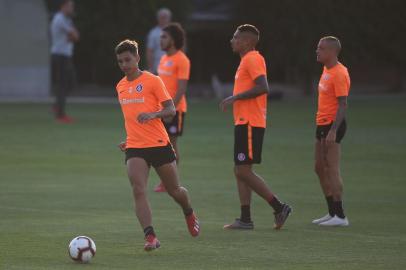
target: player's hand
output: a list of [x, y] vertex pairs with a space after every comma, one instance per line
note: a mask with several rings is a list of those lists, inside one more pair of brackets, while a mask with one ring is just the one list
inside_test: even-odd
[[332, 144], [336, 142], [336, 130], [330, 129], [330, 130], [327, 135], [326, 140], [326, 144]]
[[126, 149], [126, 142], [121, 142], [118, 146], [120, 150], [124, 152]]
[[227, 107], [228, 106], [234, 103], [235, 99], [235, 97], [234, 96], [230, 96], [221, 101], [219, 105], [220, 109], [224, 112], [226, 111]]
[[155, 118], [155, 114], [153, 113], [140, 113], [137, 118], [138, 122], [142, 124], [148, 122], [150, 120]]

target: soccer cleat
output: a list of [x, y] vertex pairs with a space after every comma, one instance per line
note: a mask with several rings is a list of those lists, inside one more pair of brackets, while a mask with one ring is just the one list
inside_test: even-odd
[[316, 224], [316, 225], [324, 222], [329, 220], [333, 218], [330, 214], [328, 214], [318, 219], [313, 220], [312, 223], [312, 224]]
[[251, 222], [244, 222], [237, 218], [233, 223], [224, 225], [223, 228], [223, 229], [232, 230], [253, 230], [254, 228], [254, 224], [251, 220]]
[[317, 224], [320, 226], [349, 226], [349, 222], [347, 218], [341, 218], [335, 215], [335, 216], [328, 220], [324, 222]]
[[160, 247], [160, 243], [158, 239], [154, 235], [150, 234], [151, 235], [146, 236], [145, 241], [146, 241], [144, 246], [144, 250], [147, 251], [151, 251], [159, 248]]
[[292, 211], [292, 208], [287, 204], [283, 204], [281, 211], [277, 213], [274, 213], [275, 218], [274, 225], [274, 229], [279, 230], [284, 224]]
[[57, 117], [56, 120], [58, 123], [66, 124], [69, 124], [74, 122], [74, 119], [70, 117], [65, 115], [66, 116]]
[[198, 219], [194, 212], [191, 212], [193, 213], [185, 217], [187, 225], [189, 231], [192, 236], [192, 237], [196, 237], [199, 235], [200, 231], [200, 227]]
[[163, 183], [161, 182], [155, 186], [154, 191], [155, 192], [159, 193], [164, 192], [166, 192], [166, 189]]

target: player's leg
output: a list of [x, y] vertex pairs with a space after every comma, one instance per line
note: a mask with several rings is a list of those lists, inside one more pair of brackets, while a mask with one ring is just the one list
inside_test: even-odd
[[335, 215], [334, 218], [319, 224], [323, 226], [348, 226], [349, 224], [348, 220], [344, 213], [343, 206], [343, 182], [341, 177], [340, 168], [341, 151], [341, 147], [340, 143], [344, 136], [347, 128], [345, 119], [340, 125], [337, 130], [336, 135], [336, 142], [331, 144], [326, 144], [326, 173], [330, 183], [331, 183], [331, 189], [333, 200], [333, 210]]
[[[179, 123], [180, 119], [183, 115], [181, 112], [177, 111], [176, 114], [171, 121], [165, 120], [163, 120], [164, 125], [167, 132], [169, 136], [173, 149], [175, 150], [176, 160], [177, 165], [179, 165], [180, 158], [177, 139], [180, 134], [181, 136], [182, 130], [181, 131], [182, 126]], [[159, 193], [160, 192], [166, 192], [165, 186], [161, 181], [154, 187], [154, 191]]]
[[291, 209], [289, 205], [282, 203], [266, 184], [263, 178], [254, 172], [251, 164], [245, 165], [235, 165], [235, 173], [236, 177], [242, 181], [251, 189], [266, 201], [268, 202], [270, 206], [274, 209], [275, 221], [274, 229], [280, 229], [283, 225], [290, 214], [291, 213]]
[[324, 138], [316, 139], [315, 146], [315, 171], [319, 179], [320, 185], [326, 200], [328, 208], [328, 214], [320, 218], [316, 219], [311, 222], [314, 224], [319, 224], [326, 221], [330, 219], [334, 216], [333, 201], [331, 186], [327, 173], [326, 160], [327, 159]]
[[251, 202], [252, 192], [251, 188], [247, 185], [246, 185], [244, 181], [240, 180], [237, 176], [236, 179], [238, 191], [240, 203], [240, 207], [241, 211], [240, 218], [236, 218], [234, 222], [229, 224], [224, 225], [223, 229], [252, 229], [254, 228], [254, 224], [252, 220], [251, 219], [250, 206]]
[[178, 141], [177, 143], [178, 136], [176, 135], [171, 135], [170, 136], [169, 135], [170, 141], [174, 149], [176, 156], [176, 161], [177, 165], [179, 165], [180, 159], [179, 151], [178, 146]]
[[162, 165], [154, 167], [161, 180], [164, 184], [168, 193], [181, 207], [185, 216], [189, 231], [193, 237], [198, 236], [200, 229], [198, 220], [192, 208], [187, 190], [184, 187], [180, 186], [178, 173], [177, 168], [176, 161], [174, 161]]
[[155, 234], [154, 230], [152, 226], [152, 219], [151, 208], [147, 196], [147, 183], [149, 172], [149, 167], [145, 160], [138, 157], [134, 157], [127, 160], [127, 173], [131, 184], [135, 205], [135, 212], [140, 224], [144, 231], [146, 242], [144, 248], [147, 251], [159, 248], [160, 244]]
[[343, 188], [343, 184], [340, 172], [340, 165], [341, 147], [339, 143], [334, 143], [326, 146], [327, 148], [327, 153], [326, 157], [327, 161], [327, 175], [329, 180], [331, 184], [331, 188], [333, 199], [333, 207], [335, 216], [329, 220], [319, 224], [323, 226], [348, 226], [349, 224], [348, 220], [344, 214], [342, 198]]

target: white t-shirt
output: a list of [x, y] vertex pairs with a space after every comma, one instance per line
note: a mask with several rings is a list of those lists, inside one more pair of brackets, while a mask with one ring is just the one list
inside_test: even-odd
[[152, 72], [156, 74], [157, 74], [157, 69], [161, 58], [165, 53], [165, 52], [161, 50], [160, 43], [160, 38], [162, 31], [162, 29], [158, 26], [157, 26], [150, 30], [148, 34], [147, 39], [147, 48], [152, 50], [153, 54], [153, 68]]
[[50, 26], [51, 36], [51, 54], [57, 54], [62, 55], [70, 57], [73, 55], [73, 47], [74, 47], [73, 43], [69, 38], [69, 34], [73, 29], [73, 23], [72, 19], [66, 16], [61, 12], [59, 12], [54, 15]]

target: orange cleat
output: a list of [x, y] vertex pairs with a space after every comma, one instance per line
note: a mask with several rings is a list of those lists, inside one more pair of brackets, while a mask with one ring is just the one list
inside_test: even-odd
[[66, 124], [69, 124], [74, 122], [74, 119], [68, 116], [60, 116], [62, 117], [57, 117], [56, 120], [58, 123]]
[[160, 243], [158, 239], [154, 235], [150, 234], [152, 235], [148, 235], [145, 239], [146, 243], [145, 241], [144, 250], [147, 251], [151, 251], [159, 248], [160, 247]]
[[192, 236], [192, 237], [196, 237], [199, 235], [200, 231], [200, 227], [198, 219], [194, 212], [193, 213], [185, 217], [188, 228], [189, 231]]
[[166, 189], [163, 183], [161, 181], [159, 184], [155, 186], [154, 191], [154, 192], [161, 193], [166, 192]]

